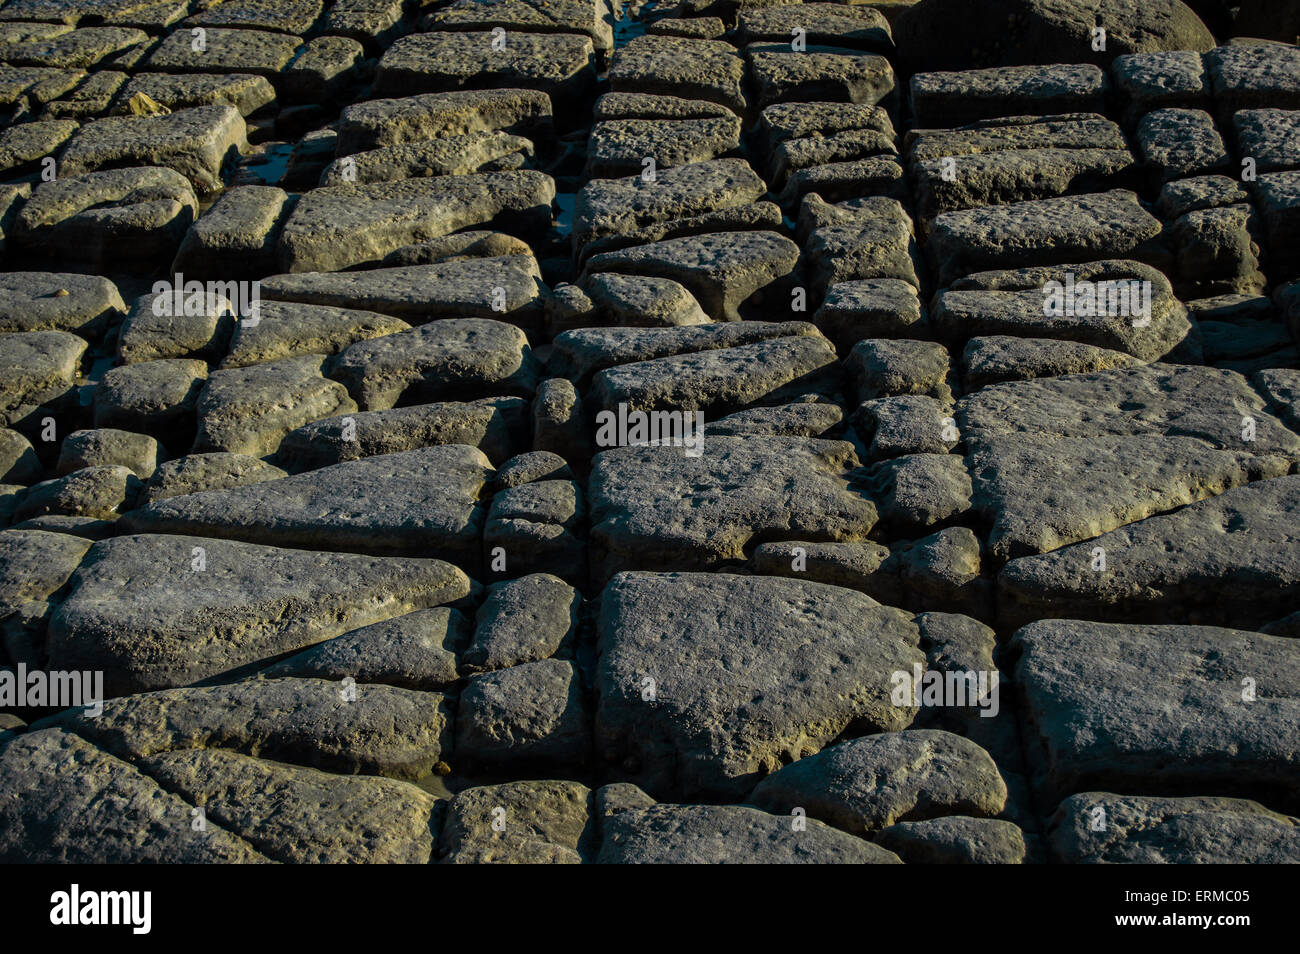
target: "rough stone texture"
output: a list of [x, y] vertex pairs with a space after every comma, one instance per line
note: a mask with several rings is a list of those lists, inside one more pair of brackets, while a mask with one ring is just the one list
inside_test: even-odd
[[[1257, 626], [1289, 614], [1297, 582], [1294, 541], [1297, 533], [1292, 507], [1300, 490], [1300, 478], [1294, 475], [1259, 481], [1060, 549], [1010, 561], [999, 576], [999, 614], [1005, 622], [1014, 623], [1033, 618], [1067, 616], [1111, 620], [1171, 621]], [[1097, 546], [1106, 551], [1106, 572], [1091, 569]]]
[[968, 342], [962, 356], [962, 375], [966, 391], [975, 391], [987, 385], [1010, 381], [1103, 371], [1133, 366], [1138, 360], [1124, 352], [1082, 343], [1041, 338], [1023, 338], [1000, 335], [972, 337]]
[[657, 36], [637, 37], [622, 48], [610, 71], [611, 90], [672, 96], [721, 104], [738, 114], [743, 114], [747, 104], [742, 88], [744, 62], [731, 45], [723, 41]]
[[[412, 784], [388, 779], [344, 776], [252, 758], [218, 749], [163, 753], [140, 761], [145, 774], [203, 809], [208, 820], [240, 837], [269, 858], [286, 863], [386, 863], [427, 864], [434, 848], [430, 820], [436, 799]], [[314, 833], [304, 842], [303, 831]]]
[[622, 326], [672, 327], [677, 326], [707, 324], [710, 320], [693, 296], [680, 284], [671, 280], [646, 276], [630, 276], [613, 273], [597, 273], [587, 284], [593, 303], [607, 314], [614, 324]]
[[898, 395], [863, 402], [855, 413], [854, 424], [861, 438], [870, 441], [867, 457], [870, 461], [910, 454], [948, 454], [959, 439], [951, 407], [927, 395]]
[[82, 468], [62, 477], [36, 484], [20, 496], [14, 509], [13, 520], [20, 522], [49, 515], [79, 517], [109, 520], [130, 509], [139, 485], [138, 478], [126, 467], [117, 464]]
[[901, 279], [883, 278], [840, 282], [830, 286], [825, 300], [814, 316], [815, 323], [835, 344], [842, 353], [850, 350], [855, 343], [865, 338], [905, 337], [924, 319], [924, 313], [915, 288]]
[[[148, 775], [68, 732], [51, 728], [14, 738], [0, 752], [0, 858], [9, 863], [217, 863], [251, 863], [268, 861], [251, 845], [219, 824], [212, 824], [204, 839], [191, 837], [191, 803], [163, 789]], [[133, 825], [123, 825], [123, 818], [133, 819]]]
[[276, 100], [275, 89], [266, 77], [250, 73], [218, 74], [144, 73], [133, 76], [116, 90], [111, 111], [117, 113], [130, 113], [132, 98], [142, 93], [169, 109], [178, 110], [211, 105], [229, 105], [235, 107], [246, 118]]
[[67, 258], [99, 265], [120, 259], [154, 261], [171, 257], [198, 212], [198, 201], [188, 179], [172, 169], [148, 167], [110, 170], [65, 177], [40, 185], [18, 215], [11, 234], [16, 243], [57, 258]]
[[479, 318], [437, 320], [421, 327], [355, 343], [344, 350], [331, 365], [330, 374], [347, 386], [362, 410], [389, 409], [401, 403], [416, 403], [442, 397], [472, 397], [477, 393], [531, 395], [536, 381], [535, 363], [523, 332], [510, 324]]
[[557, 577], [547, 574], [533, 574], [493, 586], [479, 611], [472, 641], [461, 656], [462, 667], [469, 673], [497, 670], [549, 658], [559, 651], [576, 625], [581, 599], [573, 588]]
[[[586, 578], [586, 561], [581, 531], [586, 523], [586, 503], [582, 487], [572, 480], [543, 480], [499, 491], [494, 497], [483, 528], [484, 561], [493, 571], [531, 574], [549, 567], [560, 567], [560, 575], [569, 582], [578, 583]], [[493, 566], [499, 556], [505, 560], [505, 566]]]
[[949, 371], [949, 356], [942, 346], [934, 342], [884, 339], [863, 339], [855, 345], [844, 363], [856, 398], [861, 401], [889, 396], [912, 394], [927, 395], [945, 403], [950, 402], [953, 396], [948, 381]]
[[[1123, 0], [1105, 0], [1086, 6], [1058, 0], [994, 0], [979, 18], [971, 18], [961, 0], [922, 0], [900, 14], [892, 26], [906, 69], [952, 70], [1018, 63], [1074, 63], [1088, 61], [1104, 64], [1120, 54], [1167, 50], [1209, 51], [1214, 45], [1214, 37], [1188, 6], [1178, 0], [1156, 0], [1140, 3]], [[1092, 52], [1092, 31], [1099, 16], [1108, 29], [1105, 51]]]
[[285, 435], [303, 424], [338, 413], [357, 410], [343, 385], [321, 376], [324, 357], [316, 353], [248, 367], [219, 370], [210, 374], [197, 403], [198, 431], [192, 453], [223, 451], [261, 457], [273, 453]]
[[1062, 148], [1047, 147], [1003, 150], [915, 161], [911, 168], [918, 178], [919, 214], [927, 222], [943, 212], [1092, 191], [1119, 182], [1133, 181], [1136, 164], [1128, 149]]
[[61, 331], [34, 331], [0, 335], [0, 414], [5, 424], [12, 425], [40, 407], [64, 399], [78, 376], [83, 355], [88, 344], [77, 336]]
[[1226, 117], [1244, 108], [1274, 108], [1293, 109], [1300, 105], [1300, 93], [1295, 84], [1295, 71], [1300, 65], [1300, 53], [1295, 47], [1274, 44], [1260, 45], [1246, 43], [1220, 46], [1210, 51], [1205, 57], [1217, 107]]
[[224, 278], [229, 274], [261, 276], [273, 268], [280, 226], [289, 197], [282, 189], [264, 186], [244, 186], [226, 191], [190, 229], [177, 252], [173, 267], [174, 271], [201, 277]]
[[479, 448], [494, 464], [510, 457], [519, 441], [520, 420], [527, 411], [526, 402], [519, 398], [489, 398], [465, 403], [445, 402], [335, 416], [316, 421], [291, 431], [280, 443], [275, 459], [294, 470], [308, 470], [348, 461], [439, 445], [460, 444]]
[[182, 358], [140, 362], [109, 369], [94, 391], [94, 424], [99, 427], [113, 427], [158, 435], [164, 445], [186, 446], [187, 439], [183, 436], [193, 424], [195, 407], [208, 373], [206, 364], [202, 361]]
[[160, 460], [160, 449], [157, 441], [147, 435], [112, 429], [80, 430], [68, 435], [61, 444], [57, 470], [62, 476], [86, 467], [125, 466], [139, 478], [145, 480], [152, 476]]
[[218, 452], [214, 453], [188, 455], [159, 464], [137, 502], [141, 507], [158, 500], [204, 491], [225, 489], [287, 476], [285, 471], [257, 458], [241, 454]]
[[531, 155], [533, 148], [529, 140], [498, 131], [478, 132], [426, 142], [393, 145], [350, 155], [331, 163], [322, 174], [320, 185], [335, 186], [353, 182], [365, 183], [434, 176], [472, 174], [489, 165], [516, 154]]
[[299, 37], [268, 30], [235, 29], [224, 27], [205, 27], [204, 50], [194, 50], [195, 38], [189, 29], [177, 29], [162, 40], [146, 61], [147, 69], [169, 73], [247, 73], [264, 76], [274, 80], [293, 58], [301, 42]]
[[45, 272], [10, 272], [0, 275], [0, 331], [13, 332], [58, 330], [91, 337], [102, 331], [105, 325], [127, 310], [116, 286], [109, 280], [95, 276]]
[[510, 783], [470, 788], [456, 794], [448, 806], [437, 848], [442, 864], [498, 863], [515, 864], [576, 864], [587, 860], [594, 848], [594, 827], [590, 811], [592, 792], [577, 781], [517, 781]]
[[407, 780], [423, 777], [451, 746], [451, 717], [442, 694], [419, 692], [379, 685], [356, 686], [353, 700], [343, 683], [312, 679], [279, 679], [200, 688], [179, 688], [108, 700], [97, 717], [73, 709], [36, 725], [67, 728], [119, 758], [134, 761], [167, 752], [223, 748], [275, 761], [308, 766], [344, 774], [378, 775]]
[[1053, 65], [1040, 67], [1006, 67], [958, 72], [925, 72], [913, 76], [909, 86], [918, 126], [941, 127], [996, 117], [1100, 111], [1107, 88], [1106, 75], [1099, 67], [1088, 65]]
[[612, 26], [605, 20], [603, 5], [595, 0], [568, 0], [559, 4], [541, 0], [497, 0], [487, 3], [458, 0], [443, 9], [429, 15], [425, 23], [426, 28], [457, 30], [489, 29], [499, 26], [511, 31], [546, 33], [571, 32], [576, 28], [591, 37], [596, 50], [608, 54], [614, 47]]
[[832, 390], [838, 376], [837, 356], [827, 340], [809, 336], [797, 336], [622, 365], [599, 372], [594, 379], [591, 397], [596, 407], [614, 411], [621, 405], [634, 410], [668, 409], [705, 411], [711, 416], [755, 404], [779, 404], [786, 395]]
[[591, 38], [570, 33], [556, 34], [512, 33], [502, 51], [493, 48], [494, 33], [487, 31], [450, 31], [412, 35], [397, 40], [380, 61], [375, 78], [374, 95], [387, 96], [517, 86], [540, 90], [550, 96], [553, 104], [567, 105], [570, 98], [579, 97], [595, 82], [592, 67], [594, 52]]
[[1300, 112], [1293, 110], [1263, 109], [1259, 110], [1242, 110], [1233, 117], [1233, 126], [1242, 154], [1255, 158], [1258, 171], [1269, 172], [1293, 169], [1300, 165], [1300, 158], [1295, 155], [1293, 145], [1295, 137], [1300, 130]]
[[225, 352], [236, 323], [228, 296], [214, 291], [213, 295], [203, 294], [198, 304], [182, 298], [179, 309], [174, 294], [161, 293], [144, 295], [137, 299], [120, 328], [117, 345], [117, 356], [124, 365], [147, 361], [180, 358], [212, 360]]
[[[140, 530], [203, 534], [268, 544], [391, 555], [441, 555], [458, 562], [473, 559], [483, 519], [477, 497], [491, 468], [487, 459], [477, 448], [450, 444], [344, 462], [307, 473], [226, 489], [200, 492], [155, 502], [131, 514], [130, 524]], [[434, 481], [441, 491], [437, 499], [426, 496], [425, 481]]]
[[707, 437], [705, 453], [691, 458], [683, 447], [661, 446], [615, 448], [597, 455], [589, 485], [591, 504], [591, 553], [593, 577], [602, 582], [623, 569], [716, 568], [726, 561], [742, 559], [747, 547], [778, 534], [828, 541], [861, 541], [876, 522], [876, 506], [850, 488], [844, 472], [856, 466], [851, 445], [844, 442], [784, 437], [716, 437]]
[[[1126, 353], [1146, 363], [1174, 352], [1192, 332], [1185, 308], [1174, 295], [1168, 279], [1156, 269], [1133, 261], [1106, 260], [1097, 262], [976, 273], [960, 279], [935, 296], [929, 320], [939, 337], [956, 344], [977, 336], [1009, 336], [1075, 341], [1092, 346]], [[1061, 288], [1061, 308], [1045, 290], [1053, 281]], [[1071, 349], [1057, 346], [1053, 353], [1068, 355]], [[1074, 289], [1073, 301], [1068, 301], [1066, 288]]]
[[917, 289], [921, 287], [913, 225], [900, 203], [893, 198], [875, 197], [828, 206], [816, 194], [804, 197], [799, 215], [799, 231], [805, 243], [805, 257], [810, 266], [813, 290], [816, 295], [826, 295], [836, 284], [861, 279], [895, 279], [904, 281]]
[[886, 57], [833, 46], [808, 45], [805, 52], [792, 56], [790, 46], [786, 44], [756, 44], [747, 48], [746, 53], [760, 108], [782, 103], [821, 100], [868, 105], [875, 105], [887, 100], [894, 91], [895, 79], [892, 67]]
[[[568, 480], [573, 478], [572, 470], [562, 456], [549, 451], [538, 450], [515, 455], [499, 467], [491, 482], [493, 490], [503, 490], [510, 489], [541, 480]], [[549, 379], [553, 381], [561, 381], [564, 379]]]
[[844, 412], [835, 404], [812, 401], [798, 403], [771, 407], [758, 407], [728, 415], [706, 426], [706, 434], [728, 436], [757, 435], [835, 439], [843, 432]]
[[1223, 170], [1229, 163], [1229, 156], [1209, 114], [1199, 110], [1177, 109], [1163, 109], [1150, 112], [1140, 122], [1137, 133], [1139, 147], [1146, 162], [1161, 178], [1166, 180], [1213, 173]]
[[903, 822], [882, 830], [874, 835], [875, 843], [895, 853], [907, 864], [1020, 864], [1026, 862], [1026, 846], [1024, 834], [1015, 824], [1001, 820], [952, 816], [917, 822]]
[[750, 203], [762, 197], [766, 190], [762, 181], [743, 160], [728, 159], [693, 164], [665, 170], [651, 182], [645, 182], [639, 174], [625, 179], [593, 181], [580, 190], [575, 208], [575, 241], [584, 243], [598, 237]]
[[338, 353], [356, 341], [379, 337], [411, 328], [406, 322], [388, 315], [300, 303], [268, 301], [259, 303], [257, 323], [243, 321], [238, 323], [229, 351], [222, 363], [224, 368], [239, 368], [302, 355], [326, 355]]
[[759, 783], [749, 797], [758, 807], [780, 814], [802, 806], [810, 815], [858, 835], [905, 821], [914, 821], [952, 814], [995, 816], [1005, 807], [1006, 788], [991, 757], [974, 743], [953, 734], [934, 730], [915, 729], [871, 736], [839, 743], [781, 769]]
[[49, 614], [55, 605], [53, 598], [73, 573], [92, 542], [75, 536], [38, 529], [14, 529], [0, 533], [0, 626], [6, 653], [14, 662], [38, 666], [44, 653], [45, 632]]
[[[741, 796], [762, 776], [790, 759], [815, 752], [851, 724], [896, 731], [909, 724], [914, 713], [890, 702], [889, 673], [921, 661], [916, 629], [906, 613], [879, 605], [861, 594], [816, 583], [775, 578], [701, 574], [630, 574], [617, 576], [602, 594], [599, 629], [595, 742], [598, 756], [651, 792]], [[681, 632], [681, 639], [668, 642], [662, 633], [671, 624]], [[694, 614], [681, 619], [676, 606], [692, 605]], [[821, 673], [815, 684], [806, 681], [811, 672]]]
[[786, 337], [818, 335], [817, 327], [805, 322], [771, 322], [746, 321], [700, 327], [665, 329], [633, 329], [585, 328], [568, 331], [555, 338], [549, 362], [550, 370], [581, 384], [586, 384], [594, 373], [611, 367], [673, 355], [740, 346], [754, 342]]
[[737, 151], [740, 138], [740, 124], [734, 116], [666, 122], [641, 119], [619, 119], [600, 122], [593, 127], [589, 146], [587, 171], [593, 178], [629, 176], [647, 169], [646, 159], [653, 161], [656, 170], [702, 163]]
[[710, 806], [656, 805], [642, 810], [619, 813], [605, 822], [605, 835], [597, 861], [610, 864], [722, 863], [757, 864], [899, 864], [897, 856], [887, 850], [824, 825], [814, 819], [806, 822], [806, 830], [794, 831], [789, 817], [773, 816], [744, 806]]
[[94, 543], [70, 580], [70, 591], [51, 619], [49, 653], [58, 668], [105, 669], [105, 691], [118, 694], [184, 685], [320, 641], [352, 628], [424, 607], [454, 600], [468, 593], [468, 579], [456, 567], [434, 560], [385, 560], [346, 554], [320, 554], [202, 538], [167, 535], [133, 535]]
[[160, 166], [173, 169], [186, 176], [200, 192], [211, 192], [220, 188], [222, 167], [231, 156], [247, 148], [244, 119], [232, 105], [214, 105], [179, 111], [162, 117], [108, 118], [87, 124], [78, 131], [61, 155], [59, 169], [60, 176], [71, 176], [106, 168], [126, 166]]
[[530, 255], [510, 254], [437, 262], [420, 262], [358, 271], [276, 275], [262, 282], [261, 291], [265, 298], [378, 312], [403, 319], [411, 324], [423, 324], [437, 318], [478, 317], [507, 320], [528, 328], [541, 322], [537, 261]]
[[518, 765], [539, 766], [571, 771], [587, 763], [591, 733], [580, 674], [571, 662], [547, 658], [472, 677], [461, 692], [456, 729], [456, 757], [468, 765], [494, 767], [499, 771]]
[[900, 533], [917, 533], [944, 523], [970, 510], [973, 488], [964, 462], [959, 455], [941, 454], [911, 454], [881, 463], [873, 471], [877, 487], [875, 496], [880, 512], [881, 523]]
[[[1013, 642], [1020, 655], [1014, 677], [1024, 701], [1028, 745], [1040, 756], [1038, 783], [1049, 799], [1081, 790], [1180, 795], [1194, 792], [1255, 797], [1284, 809], [1296, 808], [1295, 770], [1296, 738], [1286, 730], [1299, 706], [1294, 673], [1300, 662], [1300, 651], [1291, 638], [1200, 626], [1154, 626], [1045, 619], [1020, 629]], [[1242, 689], [1246, 678], [1255, 686], [1254, 694]], [[1129, 692], [1128, 686], [1143, 686], [1141, 693]]]
[[533, 138], [537, 131], [549, 128], [551, 120], [551, 105], [545, 94], [527, 89], [503, 89], [427, 94], [390, 99], [374, 99], [348, 106], [340, 115], [337, 148], [340, 157], [383, 147], [487, 131], [504, 130]]
[[764, 287], [790, 275], [798, 258], [798, 247], [782, 235], [765, 231], [717, 233], [667, 240], [623, 251], [606, 252], [592, 257], [586, 264], [587, 273], [607, 271], [672, 278], [688, 288], [712, 320], [734, 321], [740, 318], [739, 309], [747, 303], [760, 304]]
[[266, 677], [290, 676], [319, 678], [341, 681], [347, 678], [363, 683], [380, 683], [412, 689], [437, 691], [451, 689], [457, 681], [457, 654], [465, 645], [470, 634], [469, 621], [457, 610], [445, 607], [433, 607], [408, 613], [363, 626], [317, 644], [264, 670]]
[[[1272, 812], [1256, 802], [1240, 799], [1210, 797], [1164, 798], [1114, 795], [1108, 792], [1084, 792], [1063, 800], [1050, 820], [1048, 843], [1057, 860], [1064, 863], [1179, 864], [1262, 864], [1295, 863], [1300, 854], [1300, 829], [1295, 818]], [[1105, 818], [1105, 830], [1094, 830], [1093, 818]]]
[[[1018, 863], [1295, 861], [1300, 464], [1300, 3], [1256, 0], [686, 0], [679, 4], [574, 0], [0, 0], [0, 697], [0, 860], [13, 862], [556, 863]], [[107, 699], [15, 697], [19, 682], [65, 690], [82, 669], [103, 674]], [[900, 680], [924, 678], [919, 705], [899, 693]]]
[[1121, 190], [1082, 196], [1050, 199], [942, 214], [934, 220], [929, 246], [942, 283], [985, 269], [1030, 265], [1044, 265], [1130, 257], [1143, 252], [1144, 247], [1161, 233], [1161, 222], [1144, 209], [1135, 194]]
[[[1172, 365], [1153, 366], [991, 386], [961, 401], [957, 414], [970, 447], [976, 506], [991, 520], [990, 548], [996, 555], [1013, 558], [1054, 550], [1130, 523], [1138, 538], [1159, 524], [1133, 522], [1210, 496], [1206, 504], [1229, 499], [1212, 496], [1261, 477], [1278, 477], [1277, 490], [1289, 485], [1287, 474], [1300, 450], [1300, 440], [1264, 410], [1264, 402], [1235, 372]], [[1023, 479], [1048, 467], [1061, 477], [1051, 481]], [[1156, 577], [1172, 567], [1164, 556], [1146, 569]], [[1111, 568], [1120, 575], [1138, 570], [1129, 557]], [[1245, 417], [1263, 438], [1242, 440]], [[1103, 587], [1110, 590], [1117, 580], [1108, 576]], [[1178, 520], [1176, 513], [1156, 521]]]
[[396, 249], [467, 228], [509, 224], [515, 228], [531, 229], [531, 221], [549, 222], [554, 185], [549, 177], [531, 169], [482, 175], [423, 178], [364, 184], [331, 186], [314, 190], [300, 199], [282, 229], [278, 247], [279, 262], [286, 272], [327, 272], [378, 260]]
[[41, 465], [30, 442], [19, 433], [6, 429], [0, 431], [0, 481], [10, 484], [17, 483], [31, 483], [38, 479], [42, 471]]

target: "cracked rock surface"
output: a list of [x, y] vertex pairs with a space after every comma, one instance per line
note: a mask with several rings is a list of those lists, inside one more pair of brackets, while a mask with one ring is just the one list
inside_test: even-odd
[[883, 0], [879, 4], [588, 0], [0, 0], [0, 862], [138, 863], [1300, 863], [1300, 60], [1300, 5], [1166, 0]]

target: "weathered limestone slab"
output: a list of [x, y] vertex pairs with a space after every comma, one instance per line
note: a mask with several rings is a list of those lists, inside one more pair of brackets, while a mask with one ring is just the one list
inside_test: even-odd
[[702, 456], [689, 457], [683, 447], [662, 446], [613, 448], [596, 455], [588, 488], [591, 510], [590, 554], [593, 578], [601, 582], [623, 569], [714, 569], [729, 561], [741, 561], [748, 547], [778, 535], [816, 541], [854, 541], [864, 539], [876, 521], [875, 505], [849, 488], [847, 472], [858, 465], [850, 443], [799, 438], [709, 436]]
[[[906, 613], [879, 605], [861, 593], [800, 580], [708, 574], [629, 574], [618, 575], [603, 592], [599, 624], [596, 731], [597, 754], [652, 793], [742, 797], [760, 776], [792, 759], [816, 752], [852, 722], [878, 731], [901, 729], [910, 723], [915, 710], [891, 705], [890, 673], [922, 661], [916, 628]], [[667, 628], [681, 635], [665, 640]]]
[[447, 176], [365, 184], [332, 186], [314, 190], [301, 197], [283, 227], [279, 241], [280, 265], [287, 272], [333, 272], [356, 264], [375, 263], [396, 249], [467, 228], [486, 227], [532, 234], [550, 224], [555, 182], [534, 169], [466, 176]]
[[182, 110], [163, 116], [111, 117], [85, 124], [59, 156], [59, 176], [71, 176], [121, 166], [155, 166], [173, 169], [183, 175], [201, 192], [213, 192], [221, 189], [223, 167], [248, 148], [245, 123], [238, 110], [228, 105], [214, 105]]
[[[1251, 797], [1293, 811], [1297, 803], [1296, 738], [1286, 727], [1294, 725], [1300, 705], [1296, 690], [1300, 651], [1294, 639], [1212, 627], [1088, 623], [1074, 620], [1043, 620], [1020, 629], [1012, 644], [1020, 651], [1015, 676], [1042, 789], [1049, 800], [1082, 790], [1173, 795], [1199, 793]], [[1254, 692], [1242, 689], [1247, 678]]]
[[451, 747], [451, 714], [443, 695], [379, 685], [356, 686], [354, 699], [341, 682], [288, 678], [200, 688], [182, 688], [150, 692], [107, 701], [101, 714], [93, 717], [73, 709], [46, 721], [72, 731], [117, 757], [133, 761], [168, 752], [221, 748], [276, 761], [309, 766], [342, 774], [378, 775], [409, 780], [424, 777]]
[[[251, 542], [384, 555], [437, 555], [471, 568], [476, 566], [483, 510], [477, 499], [491, 468], [487, 458], [477, 449], [462, 445], [443, 445], [341, 463], [310, 472], [234, 488], [196, 493], [158, 501], [132, 512], [126, 526], [137, 531], [197, 534]], [[430, 485], [441, 488], [436, 498], [428, 494]]]
[[48, 651], [54, 668], [105, 670], [105, 693], [113, 695], [179, 686], [223, 674], [393, 616], [457, 599], [469, 593], [469, 580], [461, 570], [437, 560], [389, 560], [338, 553], [321, 554], [200, 537], [146, 534], [118, 537], [93, 544], [69, 582], [69, 593], [50, 619]]

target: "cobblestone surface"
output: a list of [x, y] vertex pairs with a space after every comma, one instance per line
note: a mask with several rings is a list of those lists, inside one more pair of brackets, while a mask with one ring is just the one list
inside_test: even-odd
[[0, 861], [921, 863], [1300, 862], [1300, 50], [1300, 4], [1202, 5], [1206, 21], [1178, 0], [900, 0], [868, 5], [567, 0], [6, 0], [0, 17]]

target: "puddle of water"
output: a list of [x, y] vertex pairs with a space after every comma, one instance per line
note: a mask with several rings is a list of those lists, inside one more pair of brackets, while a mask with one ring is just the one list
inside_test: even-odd
[[236, 170], [232, 185], [265, 185], [278, 186], [287, 170], [294, 144], [288, 143], [273, 142], [263, 144], [260, 148], [261, 152], [251, 153], [243, 158]]
[[557, 231], [562, 235], [569, 236], [572, 232], [576, 203], [576, 193], [556, 193], [554, 203], [558, 210], [555, 216], [555, 223]]
[[649, 0], [625, 4], [615, 1], [614, 8], [614, 45], [616, 50], [621, 48], [634, 39], [646, 33], [645, 24], [649, 14], [657, 8], [657, 0]]
[[78, 401], [80, 406], [88, 407], [92, 404], [95, 388], [102, 380], [106, 372], [114, 366], [114, 357], [110, 355], [94, 359], [89, 370], [83, 378], [78, 390]]

